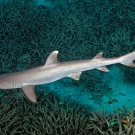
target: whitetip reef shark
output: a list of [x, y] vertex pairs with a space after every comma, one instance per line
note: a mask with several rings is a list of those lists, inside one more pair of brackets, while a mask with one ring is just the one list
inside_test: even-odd
[[135, 60], [135, 51], [120, 57], [112, 58], [104, 58], [103, 56], [103, 52], [97, 54], [93, 59], [87, 60], [80, 60], [64, 62], [59, 62], [57, 59], [58, 51], [53, 51], [49, 56], [46, 61], [45, 65], [39, 67], [33, 68], [18, 72], [13, 73], [5, 74], [0, 75], [0, 89], [9, 89], [22, 88], [22, 89], [28, 98], [33, 102], [37, 102], [34, 89], [35, 89], [35, 85], [39, 85], [53, 82], [60, 79], [65, 77], [69, 77], [78, 81], [83, 70], [84, 71], [85, 71], [93, 69], [97, 69], [105, 72], [109, 72], [109, 70], [104, 66], [119, 63], [120, 63], [127, 66], [134, 67], [135, 67], [135, 63], [133, 63], [133, 60]]

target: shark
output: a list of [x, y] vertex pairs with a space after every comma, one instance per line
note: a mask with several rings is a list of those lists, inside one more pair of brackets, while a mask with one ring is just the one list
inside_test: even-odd
[[36, 96], [35, 93], [35, 86], [49, 83], [56, 81], [65, 77], [69, 77], [75, 80], [79, 80], [81, 73], [84, 71], [95, 69], [101, 70], [101, 71], [105, 72], [109, 72], [109, 70], [105, 67], [108, 65], [119, 63], [127, 66], [134, 67], [135, 67], [135, 62], [134, 64], [135, 56], [135, 51], [119, 57], [109, 58], [104, 58], [103, 56], [103, 52], [98, 53], [93, 59], [79, 60], [63, 62], [59, 62], [57, 58], [58, 54], [58, 51], [53, 51], [48, 57], [45, 64], [42, 66], [37, 67], [18, 72], [11, 73], [5, 74], [0, 75], [0, 89], [12, 89], [21, 88], [28, 98], [30, 100], [35, 103], [37, 102]]

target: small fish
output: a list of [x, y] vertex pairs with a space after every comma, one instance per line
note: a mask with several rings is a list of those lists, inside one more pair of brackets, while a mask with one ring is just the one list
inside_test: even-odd
[[113, 121], [110, 123], [110, 126], [114, 126], [116, 123], [117, 122]]
[[112, 99], [112, 102], [118, 102], [118, 100], [116, 99]]
[[61, 101], [57, 103], [60, 105], [63, 105], [65, 103]]
[[69, 92], [68, 95], [71, 96], [75, 94], [73, 92]]
[[44, 92], [43, 95], [46, 96], [50, 93], [48, 92]]
[[112, 90], [112, 88], [107, 88], [107, 90]]
[[118, 93], [121, 95], [126, 96], [126, 95], [122, 93]]
[[123, 113], [121, 109], [117, 109], [117, 113], [120, 114], [122, 114]]
[[[41, 5], [39, 6], [43, 9], [47, 9], [47, 6]], [[22, 1], [23, 1], [24, 0], [22, 0]]]
[[25, 128], [26, 121], [24, 120], [22, 120], [21, 125], [22, 123], [22, 128], [25, 129], [26, 127]]
[[71, 111], [74, 109], [69, 107], [68, 110]]
[[65, 87], [69, 87], [69, 84], [64, 84]]
[[126, 101], [130, 101], [132, 100], [128, 100]]
[[108, 104], [112, 104], [114, 102], [110, 101], [109, 100]]
[[0, 94], [0, 98], [4, 96], [4, 94]]
[[122, 120], [122, 123], [129, 124], [130, 124], [128, 120]]
[[81, 92], [84, 92], [84, 90], [81, 90]]

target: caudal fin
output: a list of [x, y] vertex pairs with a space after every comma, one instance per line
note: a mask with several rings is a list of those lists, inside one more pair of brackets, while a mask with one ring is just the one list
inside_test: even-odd
[[120, 63], [127, 66], [134, 67], [135, 67], [135, 63], [133, 62], [135, 59], [135, 51], [133, 52], [132, 52], [123, 56], [120, 57]]
[[122, 62], [121, 64], [132, 67], [135, 67], [135, 62], [134, 64], [131, 60], [130, 62]]

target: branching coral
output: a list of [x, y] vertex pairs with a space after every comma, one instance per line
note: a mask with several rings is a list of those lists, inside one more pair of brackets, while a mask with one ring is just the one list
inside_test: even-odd
[[[43, 92], [38, 92], [42, 101], [36, 104], [32, 103], [28, 100], [25, 98], [23, 98], [23, 102], [19, 102], [17, 103], [13, 100], [14, 96], [9, 98], [10, 94], [10, 91], [8, 96], [8, 93], [7, 96], [2, 98], [0, 108], [0, 131], [1, 135], [10, 134], [18, 135], [18, 133], [21, 135], [27, 134], [28, 135], [34, 134], [37, 135], [45, 134], [43, 135], [55, 135], [53, 134], [62, 135], [74, 135], [98, 135], [102, 134], [107, 135], [113, 134], [122, 135], [130, 135], [134, 133], [135, 129], [135, 109], [131, 108], [129, 112], [126, 111], [124, 107], [122, 109], [118, 109], [113, 113], [109, 114], [106, 113], [105, 109], [101, 111], [93, 111], [86, 107], [82, 107], [74, 102], [72, 101], [65, 100], [63, 105], [59, 105], [59, 97], [51, 93], [46, 96], [44, 96]], [[114, 124], [111, 123], [114, 122]]]
[[135, 72], [134, 68], [125, 66], [124, 65], [120, 65], [121, 72], [122, 71], [124, 74], [123, 81], [127, 84], [135, 85], [134, 84], [135, 80]]
[[135, 121], [134, 117], [135, 113], [135, 109], [131, 108], [130, 111], [131, 112], [127, 112], [124, 107], [121, 110], [120, 108], [121, 112], [122, 112], [121, 115], [118, 111], [119, 109], [116, 109], [116, 112], [111, 114], [106, 114], [104, 110], [100, 112], [92, 112], [90, 116], [89, 117], [89, 126], [91, 127], [90, 129], [92, 130], [92, 134], [90, 135], [98, 135], [99, 133], [101, 134], [110, 135], [110, 134], [114, 135], [112, 134], [116, 135], [114, 134], [121, 135], [129, 135], [134, 134]]
[[[24, 0], [20, 2], [19, 0], [10, 0], [7, 2], [0, 2], [1, 6], [0, 7], [0, 28], [1, 26], [0, 33], [0, 44], [1, 52], [2, 52], [0, 56], [1, 58], [1, 67], [0, 71], [1, 73], [10, 72], [23, 69], [29, 67], [28, 63], [26, 64], [24, 68], [24, 64], [19, 66], [22, 67], [19, 69], [17, 59], [23, 56], [20, 55], [29, 55], [29, 51], [30, 52], [32, 53], [30, 57], [33, 62], [33, 54], [36, 58], [39, 54], [39, 50], [41, 54], [40, 48], [41, 49], [42, 48], [43, 51], [43, 47], [40, 47], [36, 44], [33, 43], [33, 41], [39, 41], [39, 38], [43, 31], [44, 32], [45, 23], [46, 19], [45, 20], [46, 12], [45, 13], [42, 9], [42, 13], [40, 10], [31, 0], [30, 1]], [[35, 48], [34, 54], [32, 52], [33, 48]], [[33, 67], [35, 63], [34, 62]]]
[[[109, 87], [109, 84], [111, 79], [111, 75], [100, 71], [96, 69], [93, 70], [89, 71], [88, 71], [82, 74], [81, 79], [83, 80], [80, 80], [84, 83], [79, 84], [77, 84], [82, 86], [83, 85], [90, 94], [92, 96], [88, 99], [93, 100], [95, 100], [93, 101], [97, 104], [101, 104], [102, 103], [102, 99], [105, 95], [106, 96], [111, 100], [111, 95], [114, 91], [113, 89]], [[87, 79], [84, 79], [85, 78]]]
[[[110, 57], [119, 56], [124, 54], [133, 50], [135, 41], [134, 38], [134, 8], [135, 3], [132, 1], [119, 2], [121, 1], [110, 2], [109, 0], [105, 0], [104, 2], [94, 0], [94, 1], [86, 0], [88, 1], [71, 0], [73, 1], [65, 1], [65, 5], [63, 6], [59, 3], [53, 8], [42, 5], [36, 5], [33, 0], [24, 0], [20, 2], [19, 0], [10, 0], [7, 2], [1, 2], [0, 11], [0, 25], [2, 29], [0, 29], [0, 44], [1, 52], [0, 56], [2, 65], [1, 66], [0, 73], [12, 72], [28, 68], [37, 66], [43, 64], [45, 60], [50, 53], [55, 50], [59, 50], [59, 54], [58, 59], [61, 61], [67, 61], [69, 60], [93, 58], [99, 51], [103, 51], [105, 56], [106, 57]], [[24, 54], [29, 57], [29, 62], [26, 64], [24, 61], [22, 64], [18, 64], [18, 58], [22, 58]]]
[[[65, 101], [65, 104], [61, 105], [57, 104], [59, 100], [58, 97], [51, 94], [48, 95], [44, 97], [43, 92], [42, 95], [42, 99], [45, 98], [40, 103], [34, 104], [24, 98], [22, 103], [20, 97], [15, 97], [20, 99], [14, 101], [14, 97], [10, 96], [11, 92], [10, 91], [7, 99], [7, 97], [3, 97], [1, 106], [0, 107], [0, 115], [1, 119], [0, 124], [1, 133], [5, 134], [12, 133], [16, 134], [19, 132], [23, 134], [29, 134], [27, 135], [34, 133], [38, 135], [44, 134], [49, 135], [59, 134], [63, 135], [68, 134], [85, 134], [86, 130], [85, 128], [87, 124], [87, 116], [85, 108], [81, 107], [75, 103], [67, 101]], [[71, 111], [68, 109], [72, 107]], [[16, 93], [20, 93], [17, 90]], [[20, 102], [17, 101], [20, 100]]]
[[[133, 50], [135, 46], [134, 34], [135, 36], [134, 27], [134, 22], [135, 2], [126, 0], [124, 3], [117, 0], [110, 3], [110, 1], [106, 0], [102, 2], [88, 0], [83, 2], [78, 0], [70, 3], [68, 2], [65, 7], [59, 6], [52, 8], [48, 8], [42, 5], [36, 6], [32, 3], [30, 3], [26, 0], [21, 1], [17, 0], [12, 0], [10, 1], [1, 3], [0, 10], [0, 34], [0, 46], [1, 52], [0, 56], [1, 66], [0, 73], [18, 71], [33, 66], [33, 67], [44, 63], [47, 56], [50, 52], [56, 49], [60, 51], [58, 57], [60, 61], [63, 61], [77, 59], [84, 59], [93, 57], [100, 51], [104, 51], [106, 57], [118, 56]], [[16, 90], [15, 93], [11, 91], [5, 92], [3, 97], [0, 98], [0, 134], [3, 135], [8, 134], [21, 135], [43, 135], [41, 134], [50, 135], [66, 135], [64, 134], [73, 135], [84, 135], [115, 134], [119, 135], [123, 134], [134, 134], [135, 130], [135, 121], [134, 117], [135, 113], [135, 109], [131, 109], [130, 112], [125, 112], [124, 109], [122, 114], [118, 114], [117, 111], [112, 114], [107, 114], [104, 112], [93, 112], [90, 114], [86, 113], [85, 109], [74, 103], [67, 101], [62, 105], [58, 104], [59, 100], [58, 97], [49, 94], [45, 97], [39, 93], [38, 98], [40, 102], [36, 104], [29, 102], [22, 92]], [[86, 76], [78, 83], [85, 83], [89, 89], [94, 87], [94, 90], [99, 90], [99, 84], [104, 83], [101, 78], [94, 77], [89, 74]], [[126, 75], [130, 73], [130, 80], [135, 79], [131, 77], [132, 73], [131, 69], [125, 69]], [[122, 123], [122, 120], [127, 120], [130, 124]], [[109, 125], [113, 121], [117, 123], [114, 125]], [[21, 64], [17, 63], [21, 62]]]

